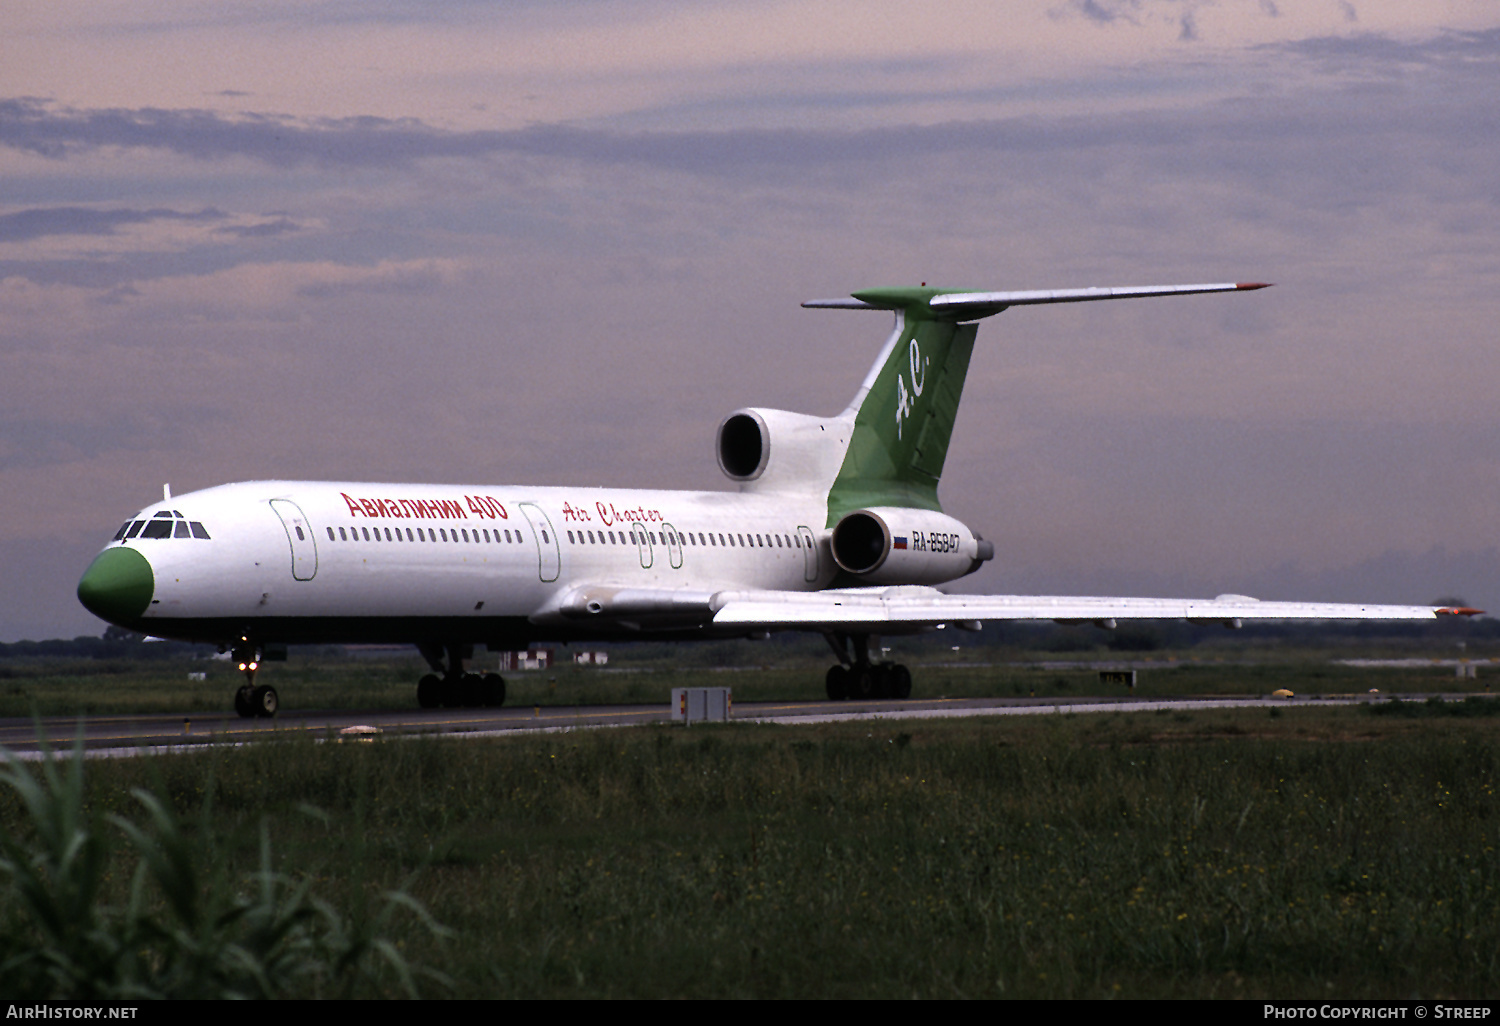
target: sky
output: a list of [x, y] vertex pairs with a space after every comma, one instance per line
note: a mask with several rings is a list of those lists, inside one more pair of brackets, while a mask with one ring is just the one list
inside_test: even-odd
[[257, 478], [729, 488], [712, 455], [718, 421], [750, 404], [830, 416], [845, 406], [885, 338], [888, 314], [800, 309], [799, 302], [886, 284], [1005, 290], [1224, 281], [1275, 281], [1276, 288], [1230, 295], [1011, 310], [982, 324], [940, 492], [945, 509], [996, 543], [996, 559], [963, 587], [988, 592], [1202, 596], [1425, 603], [1446, 596], [1500, 610], [1500, 7], [1488, 0], [1088, 0], [817, 3], [409, 0], [124, 3], [12, 0], [0, 40], [0, 634], [0, 641], [99, 634], [105, 626], [76, 603], [76, 580], [123, 519], [162, 494]]

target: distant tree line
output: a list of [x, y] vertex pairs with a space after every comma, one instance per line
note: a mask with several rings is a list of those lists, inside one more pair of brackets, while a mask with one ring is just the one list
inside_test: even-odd
[[72, 639], [54, 639], [39, 641], [24, 640], [11, 643], [0, 643], [0, 660], [42, 658], [163, 660], [191, 656], [204, 656], [215, 652], [214, 646], [170, 641], [146, 641], [146, 635], [110, 625], [101, 636], [79, 636]]
[[[1051, 653], [1083, 652], [1100, 649], [1127, 652], [1193, 648], [1223, 642], [1261, 642], [1291, 646], [1354, 647], [1377, 642], [1432, 643], [1500, 643], [1500, 619], [1489, 617], [1449, 617], [1437, 623], [1414, 621], [1294, 621], [1249, 623], [1237, 630], [1167, 620], [1126, 623], [1114, 630], [1039, 622], [986, 621], [978, 633], [952, 629], [890, 639], [905, 652], [931, 654], [956, 646], [966, 649], [997, 647]], [[102, 636], [0, 643], [0, 660], [44, 658], [161, 660], [209, 656], [216, 651], [216, 646], [146, 639], [142, 634], [111, 625]], [[653, 660], [685, 659], [708, 665], [740, 665], [757, 662], [757, 653], [805, 649], [807, 655], [827, 653], [826, 643], [815, 634], [781, 631], [765, 641], [723, 640], [686, 645], [647, 641], [619, 644], [587, 644]], [[322, 655], [335, 655], [341, 646], [315, 646]], [[310, 646], [295, 646], [305, 652]]]

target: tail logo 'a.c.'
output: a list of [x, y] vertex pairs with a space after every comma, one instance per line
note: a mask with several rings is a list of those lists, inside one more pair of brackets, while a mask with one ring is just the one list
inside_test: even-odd
[[914, 337], [909, 343], [908, 350], [910, 369], [911, 386], [909, 392], [905, 381], [898, 372], [896, 377], [897, 395], [896, 421], [899, 441], [903, 439], [903, 425], [915, 405], [915, 399], [921, 397], [926, 379], [926, 372], [929, 361], [922, 357], [918, 341]]

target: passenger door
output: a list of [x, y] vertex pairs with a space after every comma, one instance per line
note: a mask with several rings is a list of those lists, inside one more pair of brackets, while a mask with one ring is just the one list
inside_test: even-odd
[[316, 543], [312, 528], [303, 512], [297, 504], [288, 499], [272, 499], [269, 505], [278, 516], [286, 532], [291, 547], [292, 575], [296, 580], [304, 581], [312, 580], [316, 574], [318, 562]]
[[806, 526], [799, 526], [797, 531], [804, 553], [804, 579], [808, 582], [815, 582], [818, 578], [818, 557], [816, 543], [811, 529]]
[[673, 569], [680, 569], [683, 564], [683, 544], [681, 536], [674, 526], [668, 523], [662, 523], [662, 533], [667, 546], [670, 564]]
[[560, 553], [557, 535], [544, 511], [533, 503], [522, 502], [518, 505], [531, 526], [538, 551], [540, 581], [551, 582], [558, 580], [560, 572]]

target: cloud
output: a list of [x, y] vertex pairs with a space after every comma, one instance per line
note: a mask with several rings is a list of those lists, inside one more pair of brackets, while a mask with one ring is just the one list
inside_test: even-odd
[[1417, 66], [1453, 74], [1479, 74], [1493, 76], [1500, 61], [1500, 28], [1470, 31], [1444, 31], [1428, 38], [1417, 40], [1402, 40], [1384, 34], [1368, 32], [1334, 36], [1321, 36], [1264, 45], [1254, 48], [1261, 51], [1277, 51], [1335, 67], [1368, 66], [1394, 72], [1399, 65]]
[[140, 210], [121, 208], [100, 209], [80, 206], [64, 206], [47, 208], [36, 208], [0, 215], [0, 243], [22, 242], [53, 235], [114, 235], [122, 225], [140, 224], [160, 220], [195, 222], [221, 220], [227, 216], [223, 211], [208, 207], [192, 213], [162, 208]]
[[1134, 25], [1135, 21], [1133, 14], [1140, 9], [1140, 0], [1075, 0], [1070, 0], [1069, 6], [1076, 10], [1089, 20], [1102, 24], [1111, 24], [1122, 20]]
[[339, 268], [324, 267], [317, 269], [319, 280], [298, 287], [295, 294], [301, 297], [321, 299], [354, 294], [377, 295], [413, 295], [430, 293], [440, 289], [457, 268], [451, 262], [419, 261], [402, 265], [385, 264], [369, 269]]
[[215, 229], [215, 234], [230, 235], [242, 238], [262, 238], [300, 231], [303, 226], [288, 218], [283, 217], [275, 220], [249, 225], [231, 225]]

